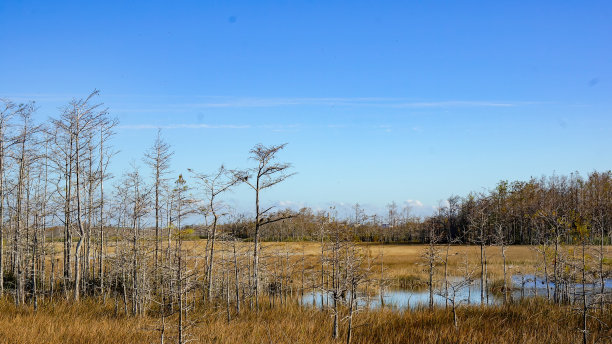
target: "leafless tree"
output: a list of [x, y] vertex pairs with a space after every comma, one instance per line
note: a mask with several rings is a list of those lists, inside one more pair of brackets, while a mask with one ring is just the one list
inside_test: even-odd
[[101, 121], [99, 129], [99, 168], [98, 172], [99, 186], [100, 193], [99, 198], [99, 257], [98, 264], [100, 289], [100, 293], [105, 295], [105, 287], [104, 282], [105, 276], [104, 272], [105, 247], [105, 232], [104, 230], [106, 221], [105, 214], [105, 210], [104, 181], [112, 177], [107, 172], [111, 158], [116, 152], [110, 149], [108, 142], [114, 134], [113, 128], [118, 124], [117, 120], [111, 120], [107, 121]]
[[430, 310], [434, 308], [434, 293], [435, 289], [434, 278], [436, 267], [440, 259], [440, 250], [438, 246], [443, 236], [443, 233], [439, 233], [437, 226], [434, 222], [428, 223], [427, 236], [428, 244], [422, 254], [422, 258], [425, 264], [426, 270], [428, 274], [429, 305]]
[[14, 115], [16, 105], [10, 101], [6, 100], [0, 99], [2, 106], [0, 109], [0, 297], [2, 297], [4, 293], [4, 235], [5, 229], [4, 220], [5, 212], [4, 203], [6, 195], [5, 190], [5, 161], [7, 154], [7, 150], [11, 144], [11, 139], [8, 135], [8, 130], [11, 120]]
[[286, 147], [286, 144], [267, 146], [259, 144], [250, 150], [251, 158], [257, 165], [256, 167], [235, 173], [237, 179], [245, 183], [255, 191], [255, 226], [253, 250], [253, 276], [255, 305], [258, 309], [259, 285], [259, 278], [258, 274], [259, 268], [259, 245], [260, 229], [265, 225], [288, 218], [290, 216], [272, 217], [268, 216], [272, 206], [262, 210], [260, 207], [260, 195], [261, 191], [265, 190], [285, 180], [295, 173], [287, 173], [291, 166], [289, 163], [280, 163], [275, 161], [279, 152]]
[[209, 175], [193, 172], [193, 170], [189, 170], [198, 180], [203, 187], [206, 199], [206, 211], [212, 215], [213, 219], [208, 232], [210, 233], [207, 242], [207, 258], [206, 281], [207, 297], [210, 301], [213, 286], [214, 252], [214, 248], [217, 232], [217, 226], [221, 217], [227, 214], [227, 209], [224, 209], [223, 203], [219, 201], [220, 195], [227, 191], [239, 182], [235, 173], [226, 169], [223, 165], [213, 174]]
[[[145, 155], [145, 162], [152, 168], [154, 177], [154, 193], [155, 199], [154, 203], [155, 215], [155, 242], [154, 265], [154, 270], [157, 276], [160, 256], [159, 254], [160, 248], [160, 229], [161, 211], [162, 205], [160, 201], [164, 185], [167, 181], [166, 177], [169, 173], [171, 159], [174, 153], [171, 150], [170, 146], [161, 138], [161, 130], [158, 130], [156, 139], [153, 145]], [[155, 285], [157, 285], [157, 281], [155, 281]]]
[[508, 302], [508, 290], [507, 261], [506, 253], [507, 247], [507, 240], [502, 226], [499, 222], [495, 227], [496, 230], [494, 234], [494, 240], [496, 244], [500, 246], [500, 250], [502, 258], [503, 274], [503, 296], [504, 304]]
[[445, 289], [438, 289], [435, 293], [445, 299], [449, 304], [450, 302], [453, 318], [453, 323], [455, 328], [458, 329], [458, 323], [457, 308], [461, 303], [465, 302], [465, 299], [457, 299], [462, 290], [469, 287], [471, 283], [471, 276], [454, 281], [445, 283]]
[[15, 199], [15, 209], [16, 225], [13, 240], [13, 274], [16, 278], [17, 282], [15, 297], [15, 302], [22, 305], [25, 301], [25, 283], [26, 267], [24, 247], [27, 244], [24, 241], [24, 231], [29, 231], [29, 192], [30, 170], [37, 157], [34, 149], [36, 137], [35, 136], [40, 129], [40, 127], [33, 124], [32, 115], [35, 109], [33, 103], [29, 103], [18, 106], [20, 107], [15, 111], [19, 119], [19, 131], [15, 139], [15, 149], [12, 153], [12, 157], [18, 167], [17, 180]]
[[485, 293], [487, 302], [488, 304], [488, 293], [487, 289], [488, 285], [486, 247], [490, 239], [488, 229], [489, 220], [486, 207], [486, 203], [484, 205], [477, 207], [469, 217], [469, 225], [471, 229], [475, 234], [473, 239], [475, 243], [479, 245], [480, 249], [480, 267], [481, 265], [480, 284], [481, 304], [485, 304]]
[[[87, 144], [91, 142], [92, 133], [97, 131], [108, 119], [108, 114], [101, 104], [92, 104], [94, 98], [99, 95], [99, 91], [95, 90], [85, 98], [72, 100], [65, 108], [59, 119], [53, 119], [52, 123], [58, 133], [66, 137], [65, 148], [59, 147], [66, 154], [66, 194], [65, 225], [68, 232], [70, 227], [70, 205], [72, 200], [70, 196], [70, 190], [74, 188], [76, 207], [76, 214], [77, 232], [79, 239], [76, 246], [74, 257], [74, 288], [73, 296], [75, 300], [79, 300], [82, 271], [81, 261], [83, 242], [86, 238], [86, 230], [83, 219], [84, 213], [83, 194], [83, 176], [85, 172], [82, 165], [87, 149]], [[66, 248], [68, 255], [65, 263], [69, 263], [70, 253], [70, 237], [68, 235]], [[74, 186], [71, 182], [74, 174]], [[74, 169], [71, 167], [74, 162]]]

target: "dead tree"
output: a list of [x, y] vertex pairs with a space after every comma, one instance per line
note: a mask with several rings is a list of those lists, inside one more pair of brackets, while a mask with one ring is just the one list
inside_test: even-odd
[[326, 294], [331, 294], [332, 302], [331, 310], [333, 318], [332, 338], [336, 339], [339, 335], [340, 307], [340, 303], [342, 298], [346, 297], [347, 289], [346, 280], [343, 279], [343, 252], [346, 248], [347, 244], [347, 240], [343, 236], [345, 233], [336, 225], [329, 228], [331, 229], [330, 242], [325, 244], [327, 253], [325, 259], [329, 269], [326, 273], [328, 280], [331, 281], [331, 285], [326, 286], [324, 289]]
[[439, 233], [435, 222], [429, 222], [427, 230], [427, 236], [428, 244], [422, 254], [422, 258], [424, 262], [428, 276], [429, 304], [429, 309], [433, 311], [434, 303], [434, 291], [435, 289], [434, 278], [436, 267], [440, 258], [440, 250], [438, 246], [443, 234]]
[[174, 259], [175, 263], [174, 268], [176, 278], [175, 283], [176, 288], [175, 293], [178, 304], [178, 310], [177, 329], [178, 333], [177, 344], [184, 344], [186, 340], [185, 330], [188, 326], [187, 317], [187, 313], [191, 307], [185, 301], [185, 297], [188, 291], [196, 286], [190, 282], [193, 275], [193, 271], [188, 269], [184, 251], [183, 250], [183, 241], [186, 233], [182, 230], [181, 223], [182, 218], [192, 212], [192, 206], [194, 202], [188, 195], [189, 188], [183, 176], [180, 174], [175, 183], [175, 187], [173, 190], [173, 197], [175, 208], [174, 212], [176, 219], [176, 234]]
[[130, 210], [130, 226], [132, 230], [132, 257], [131, 261], [132, 271], [132, 284], [133, 314], [143, 314], [143, 301], [144, 279], [139, 277], [139, 270], [145, 268], [139, 242], [141, 233], [141, 220], [147, 214], [149, 205], [148, 200], [148, 190], [140, 176], [138, 167], [134, 166], [132, 171], [126, 174], [125, 183], [129, 191], [128, 196], [128, 206]]
[[593, 230], [598, 236], [599, 246], [594, 250], [597, 258], [599, 287], [600, 310], [604, 311], [605, 291], [605, 278], [610, 276], [610, 271], [606, 271], [604, 262], [609, 249], [604, 244], [606, 239], [605, 234], [606, 230], [612, 223], [609, 212], [612, 207], [612, 172], [608, 171], [607, 173], [599, 173], [595, 172], [589, 175], [589, 179], [586, 185], [586, 205]]
[[346, 283], [348, 284], [349, 294], [348, 308], [346, 317], [347, 321], [347, 334], [346, 343], [351, 344], [353, 329], [355, 328], [354, 321], [355, 314], [359, 311], [358, 294], [362, 284], [368, 281], [371, 273], [370, 267], [366, 265], [367, 255], [362, 248], [358, 247], [354, 242], [350, 242], [347, 248], [345, 261], [346, 277]]
[[73, 184], [72, 180], [74, 168], [74, 150], [73, 137], [71, 134], [71, 125], [69, 122], [57, 120], [51, 122], [52, 126], [48, 130], [48, 134], [52, 140], [52, 151], [49, 157], [53, 164], [53, 170], [58, 177], [54, 182], [54, 193], [58, 199], [58, 203], [61, 203], [63, 216], [58, 216], [63, 228], [63, 249], [62, 247], [63, 259], [62, 288], [66, 298], [68, 297], [68, 284], [70, 283], [72, 274], [70, 268], [72, 257], [72, 216], [73, 194], [72, 192]]
[[507, 267], [507, 259], [506, 255], [507, 245], [508, 244], [504, 230], [501, 224], [497, 224], [495, 228], [496, 229], [495, 233], [494, 238], [495, 243], [500, 246], [500, 250], [502, 258], [503, 268], [503, 301], [505, 305], [508, 301], [508, 292], [509, 286], [508, 288]]
[[281, 163], [275, 162], [276, 156], [287, 144], [267, 146], [259, 144], [250, 150], [252, 160], [256, 162], [257, 166], [247, 170], [235, 172], [236, 178], [245, 183], [255, 191], [255, 228], [253, 250], [253, 276], [255, 305], [258, 309], [259, 285], [259, 278], [258, 274], [259, 268], [259, 246], [260, 228], [266, 225], [289, 217], [271, 217], [267, 216], [272, 207], [261, 210], [260, 205], [260, 192], [269, 188], [289, 178], [294, 173], [287, 173], [291, 165], [287, 163]]
[[30, 168], [35, 158], [33, 148], [35, 139], [34, 135], [39, 131], [40, 127], [34, 125], [31, 117], [34, 110], [34, 103], [20, 105], [16, 112], [17, 115], [20, 119], [19, 132], [15, 139], [15, 149], [13, 153], [13, 157], [18, 168], [15, 201], [15, 209], [16, 225], [13, 240], [13, 274], [17, 280], [15, 299], [16, 304], [23, 304], [25, 301], [25, 281], [26, 267], [24, 247], [25, 245], [23, 231], [29, 231], [28, 221], [29, 219], [29, 190]]
[[5, 159], [7, 155], [6, 151], [12, 141], [8, 135], [8, 129], [15, 110], [15, 104], [7, 100], [1, 100], [2, 106], [0, 109], [0, 297], [2, 297], [4, 293], [4, 233], [5, 229], [4, 220], [5, 213], [4, 202], [6, 196], [5, 187]]
[[[164, 185], [167, 181], [166, 177], [169, 172], [171, 159], [174, 153], [171, 150], [170, 146], [161, 138], [161, 130], [158, 130], [157, 137], [153, 145], [145, 155], [145, 162], [152, 168], [154, 177], [154, 193], [155, 199], [154, 203], [155, 215], [155, 242], [154, 265], [154, 271], [156, 271], [156, 276], [159, 265], [160, 236], [161, 205], [160, 199]], [[157, 278], [154, 285], [157, 286]]]
[[586, 344], [589, 336], [588, 325], [589, 311], [593, 303], [593, 298], [589, 298], [588, 291], [586, 286], [589, 282], [587, 278], [589, 271], [587, 259], [588, 253], [587, 254], [590, 235], [589, 224], [581, 218], [579, 217], [574, 220], [575, 226], [575, 233], [580, 249], [580, 259], [578, 265], [580, 273], [581, 290], [580, 293], [580, 304], [579, 311], [582, 319], [581, 320], [582, 343]]
[[[83, 222], [84, 210], [82, 191], [83, 187], [83, 174], [82, 161], [85, 160], [86, 146], [89, 142], [88, 138], [92, 137], [92, 132], [96, 131], [107, 118], [107, 110], [103, 109], [101, 104], [92, 104], [93, 99], [100, 93], [96, 90], [85, 98], [72, 100], [65, 108], [59, 119], [53, 119], [52, 123], [60, 133], [68, 138], [66, 143], [70, 145], [71, 149], [65, 148], [61, 149], [67, 154], [66, 165], [66, 204], [65, 225], [69, 230], [70, 207], [71, 199], [69, 190], [74, 189], [76, 208], [77, 233], [79, 238], [76, 247], [74, 257], [74, 282], [73, 299], [78, 300], [80, 296], [80, 286], [83, 266], [81, 266], [82, 246], [85, 239], [86, 229]], [[70, 243], [67, 239], [66, 249], [69, 261]], [[72, 178], [74, 174], [74, 185], [72, 185]], [[74, 169], [71, 168], [74, 162]]]
[[[367, 251], [355, 244], [352, 240], [352, 231], [348, 225], [341, 223], [334, 222], [327, 225], [328, 235], [323, 243], [322, 258], [324, 265], [324, 275], [329, 283], [321, 286], [321, 292], [331, 296], [331, 305], [328, 309], [333, 317], [332, 332], [332, 338], [338, 339], [340, 323], [346, 320], [347, 328], [346, 344], [351, 342], [354, 326], [354, 316], [358, 309], [358, 295], [363, 284], [369, 279], [371, 266], [366, 265]], [[343, 312], [346, 316], [342, 316]]]
[[[488, 229], [489, 220], [487, 211], [486, 204], [482, 204], [475, 209], [469, 216], [469, 228], [474, 233], [472, 241], [480, 247], [480, 264], [481, 268], [480, 279], [480, 287], [481, 305], [485, 305], [485, 298], [488, 304], [488, 293], [487, 289], [488, 285], [487, 266], [487, 262], [486, 247], [490, 239]], [[486, 298], [484, 297], [486, 292]]]
[[214, 248], [217, 232], [217, 226], [221, 217], [227, 214], [226, 210], [222, 202], [219, 201], [219, 197], [240, 181], [236, 176], [236, 173], [228, 170], [222, 165], [214, 174], [208, 175], [197, 173], [190, 169], [189, 170], [198, 180], [204, 190], [206, 201], [206, 212], [211, 214], [213, 218], [212, 223], [209, 227], [208, 233], [209, 233], [206, 244], [207, 248], [206, 288], [207, 292], [207, 299], [211, 300], [213, 285], [214, 252]]
[[452, 282], [447, 282], [444, 287], [444, 289], [438, 289], [436, 292], [437, 295], [445, 299], [449, 304], [450, 302], [453, 318], [453, 323], [456, 330], [458, 327], [458, 323], [457, 308], [461, 303], [465, 302], [465, 299], [457, 299], [458, 295], [463, 289], [468, 288], [471, 284], [472, 280], [470, 275], [462, 279]]
[[98, 264], [100, 291], [101, 294], [105, 295], [104, 274], [105, 267], [104, 262], [106, 253], [105, 250], [105, 234], [104, 229], [106, 221], [105, 216], [105, 208], [104, 183], [106, 179], [110, 179], [111, 177], [107, 172], [111, 158], [116, 152], [109, 148], [107, 143], [114, 134], [113, 128], [118, 124], [117, 120], [111, 120], [100, 123], [99, 132], [99, 188], [100, 192], [99, 199], [99, 257]]

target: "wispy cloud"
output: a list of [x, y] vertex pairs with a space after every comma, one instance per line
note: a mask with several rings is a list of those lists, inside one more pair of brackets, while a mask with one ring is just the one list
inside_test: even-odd
[[165, 125], [143, 124], [137, 124], [133, 125], [123, 125], [119, 126], [120, 129], [135, 130], [160, 129], [247, 129], [251, 127], [250, 125], [230, 125], [232, 124], [224, 125], [196, 124], [169, 124]]
[[445, 108], [468, 107], [514, 107], [514, 106], [531, 104], [533, 102], [505, 102], [483, 101], [437, 101], [433, 102], [401, 102], [388, 105], [392, 107], [403, 108]]
[[446, 107], [506, 107], [535, 104], [541, 102], [525, 101], [476, 100], [413, 100], [408, 98], [396, 97], [221, 97], [203, 96], [204, 101], [185, 104], [187, 106], [216, 108], [214, 107], [274, 107], [278, 106], [309, 105], [352, 106], [402, 107], [413, 108]]
[[118, 127], [119, 129], [130, 130], [139, 130], [162, 129], [249, 129], [256, 128], [274, 131], [275, 132], [297, 131], [301, 128], [301, 124], [263, 124], [259, 125], [243, 124], [216, 124], [194, 123], [173, 123], [169, 124], [136, 124], [122, 125]]
[[[475, 100], [423, 100], [400, 97], [246, 97], [199, 95], [138, 95], [102, 94], [98, 99], [111, 105], [114, 112], [172, 112], [189, 111], [197, 109], [232, 108], [262, 108], [308, 106], [355, 107], [394, 108], [454, 108], [477, 107], [508, 107], [523, 106], [542, 103], [531, 101]], [[0, 95], [16, 101], [31, 100], [46, 102], [68, 101], [74, 97], [66, 94], [26, 94]]]
[[432, 101], [412, 101], [402, 98], [351, 97], [343, 98], [330, 98], [326, 97], [318, 98], [312, 98], [308, 97], [300, 98], [242, 98], [224, 97], [220, 99], [214, 98], [207, 101], [185, 103], [173, 105], [179, 108], [241, 108], [272, 107], [303, 106], [323, 106], [356, 107], [425, 108], [446, 108], [469, 107], [509, 107], [533, 104], [533, 102], [494, 101], [462, 100]]
[[319, 106], [345, 106], [368, 105], [382, 104], [388, 102], [396, 102], [402, 100], [398, 98], [362, 97], [203, 97], [205, 101], [186, 104], [184, 105], [189, 106], [207, 108], [242, 107], [268, 107], [291, 106], [306, 106], [310, 105]]
[[[17, 102], [37, 101], [38, 102], [67, 102], [75, 98], [75, 95], [63, 94], [39, 93], [34, 93], [26, 94], [22, 93], [18, 94], [4, 94], [0, 93], [0, 99], [5, 99]], [[86, 93], [82, 96], [85, 97]]]

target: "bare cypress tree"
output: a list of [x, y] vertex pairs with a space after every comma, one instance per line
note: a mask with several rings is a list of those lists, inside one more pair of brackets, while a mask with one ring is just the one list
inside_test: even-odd
[[332, 305], [331, 309], [333, 318], [332, 338], [337, 339], [339, 335], [340, 309], [340, 301], [346, 296], [347, 290], [347, 286], [342, 278], [343, 274], [343, 268], [342, 264], [343, 260], [343, 252], [346, 248], [347, 242], [343, 236], [346, 233], [340, 229], [338, 224], [334, 224], [329, 227], [331, 234], [331, 241], [328, 245], [327, 249], [329, 252], [327, 255], [326, 259], [332, 271], [327, 272], [329, 281], [331, 279], [331, 285], [326, 291], [332, 295]]
[[[160, 257], [159, 253], [160, 247], [160, 232], [161, 210], [162, 206], [160, 202], [160, 198], [162, 194], [163, 187], [167, 180], [165, 177], [169, 172], [171, 158], [174, 153], [170, 150], [170, 146], [161, 138], [161, 130], [158, 130], [156, 139], [153, 145], [145, 155], [145, 162], [152, 168], [154, 177], [154, 186], [155, 202], [154, 206], [155, 210], [155, 242], [154, 265], [154, 270], [157, 277], [157, 273], [159, 266], [159, 261]], [[156, 288], [158, 281], [154, 280], [154, 288]]]
[[553, 281], [554, 285], [553, 294], [553, 300], [558, 303], [561, 301], [559, 284], [560, 252], [561, 239], [565, 233], [567, 219], [565, 219], [565, 215], [563, 207], [565, 202], [562, 202], [562, 195], [566, 190], [566, 180], [555, 175], [548, 179], [548, 191], [546, 195], [544, 207], [540, 213], [542, 220], [546, 223], [547, 227], [542, 228], [551, 231], [553, 236], [554, 252], [553, 263]]
[[367, 256], [364, 250], [351, 241], [347, 247], [345, 263], [346, 265], [346, 272], [345, 276], [349, 294], [347, 322], [347, 334], [346, 343], [351, 344], [353, 329], [355, 327], [354, 322], [355, 315], [359, 309], [358, 296], [359, 289], [363, 283], [367, 282], [371, 272], [369, 268], [365, 263]]
[[453, 323], [456, 330], [458, 327], [458, 323], [457, 308], [464, 300], [462, 299], [458, 300], [457, 298], [460, 294], [462, 290], [469, 287], [471, 283], [471, 275], [469, 274], [462, 279], [450, 282], [445, 283], [444, 289], [439, 289], [436, 294], [444, 298], [451, 305], [451, 309], [453, 317]]
[[598, 271], [599, 277], [600, 309], [604, 311], [605, 296], [605, 280], [608, 273], [604, 268], [605, 264], [607, 247], [604, 246], [606, 229], [609, 225], [611, 220], [609, 210], [612, 209], [612, 172], [608, 171], [607, 173], [601, 173], [593, 172], [589, 177], [586, 187], [586, 202], [585, 207], [588, 211], [591, 219], [594, 232], [600, 236], [596, 239], [600, 242], [595, 252], [597, 259]]
[[74, 148], [73, 139], [71, 132], [71, 124], [64, 121], [56, 120], [51, 120], [52, 126], [47, 130], [47, 134], [52, 140], [52, 149], [49, 158], [52, 163], [52, 168], [58, 177], [54, 183], [54, 188], [60, 199], [57, 203], [61, 202], [63, 213], [62, 217], [57, 216], [61, 220], [63, 227], [63, 246], [62, 250], [63, 256], [62, 288], [66, 298], [68, 297], [68, 285], [71, 280], [71, 272], [70, 267], [71, 263], [72, 219], [72, 182], [74, 154], [73, 153]]
[[41, 129], [33, 124], [32, 115], [35, 109], [33, 103], [28, 103], [17, 106], [16, 114], [20, 119], [19, 132], [15, 139], [15, 144], [16, 148], [13, 152], [13, 158], [18, 166], [16, 192], [15, 197], [15, 209], [16, 225], [13, 240], [13, 273], [16, 278], [17, 285], [16, 287], [15, 302], [22, 305], [25, 301], [25, 293], [26, 257], [24, 249], [27, 245], [28, 234], [24, 237], [29, 231], [28, 221], [29, 217], [29, 178], [30, 168], [36, 157], [33, 149], [36, 144], [35, 134]]
[[235, 304], [236, 314], [239, 315], [240, 313], [240, 268], [238, 260], [237, 247], [237, 239], [233, 237], [232, 244], [234, 272], [235, 292]]
[[508, 303], [508, 290], [509, 288], [507, 282], [507, 256], [506, 258], [507, 242], [506, 235], [501, 224], [497, 223], [495, 227], [496, 230], [494, 238], [496, 244], [500, 246], [500, 250], [502, 258], [503, 270], [503, 280], [504, 278], [503, 287], [503, 296], [504, 304]]
[[186, 233], [182, 229], [182, 218], [191, 213], [194, 202], [188, 195], [189, 188], [183, 176], [180, 174], [175, 183], [175, 187], [173, 191], [176, 219], [176, 236], [175, 259], [176, 265], [175, 269], [176, 273], [176, 288], [175, 293], [178, 304], [178, 313], [177, 324], [178, 336], [177, 340], [178, 344], [184, 344], [186, 341], [186, 330], [190, 325], [187, 316], [188, 312], [192, 307], [186, 303], [186, 294], [195, 286], [190, 281], [195, 272], [188, 270], [184, 249], [182, 244]]
[[[44, 176], [43, 180], [44, 186], [42, 197], [42, 203], [41, 208], [42, 214], [41, 243], [41, 250], [42, 252], [40, 280], [42, 285], [43, 293], [45, 292], [46, 262], [46, 257], [48, 249], [46, 244], [47, 218], [49, 215], [49, 195], [48, 191], [49, 181], [49, 149], [50, 139], [47, 135], [44, 140], [44, 144], [45, 148], [44, 153], [44, 161], [43, 166], [44, 172]], [[54, 255], [52, 252], [51, 259], [53, 264]]]
[[87, 220], [85, 228], [85, 235], [83, 255], [84, 259], [83, 264], [83, 268], [82, 289], [83, 293], [87, 293], [87, 289], [89, 285], [91, 276], [91, 247], [92, 223], [94, 210], [93, 201], [94, 196], [93, 194], [96, 187], [98, 176], [94, 175], [94, 171], [93, 167], [94, 161], [94, 152], [96, 149], [93, 139], [98, 132], [90, 131], [85, 139], [86, 143], [84, 148], [86, 149], [85, 157], [87, 166], [84, 170], [84, 175], [85, 179], [84, 188], [86, 191], [86, 204], [85, 211]]
[[444, 234], [438, 233], [437, 225], [434, 221], [430, 221], [427, 225], [427, 237], [428, 243], [422, 255], [428, 275], [428, 284], [427, 282], [429, 293], [429, 309], [432, 310], [434, 306], [434, 277], [437, 263], [440, 259], [440, 252], [438, 245], [443, 235]]
[[260, 207], [260, 192], [273, 186], [285, 180], [295, 173], [287, 173], [291, 165], [287, 163], [281, 163], [275, 162], [276, 156], [287, 144], [267, 146], [259, 144], [250, 150], [251, 155], [250, 159], [256, 162], [257, 166], [248, 170], [236, 172], [236, 178], [245, 183], [255, 191], [255, 228], [253, 250], [253, 276], [255, 305], [258, 309], [259, 285], [259, 249], [260, 229], [265, 225], [291, 217], [291, 216], [272, 217], [268, 216], [273, 207], [269, 207], [263, 210]]
[[127, 194], [126, 205], [129, 212], [129, 227], [131, 231], [130, 241], [131, 241], [130, 253], [132, 304], [132, 314], [143, 314], [143, 301], [144, 281], [138, 273], [147, 268], [143, 262], [145, 258], [140, 246], [141, 228], [141, 221], [148, 211], [148, 190], [139, 172], [139, 168], [134, 164], [131, 171], [125, 174], [124, 178]]
[[[78, 300], [80, 296], [80, 288], [82, 272], [83, 267], [81, 265], [82, 246], [85, 238], [86, 230], [83, 220], [83, 202], [81, 192], [83, 185], [82, 181], [83, 177], [82, 164], [86, 152], [87, 138], [92, 137], [91, 132], [99, 128], [102, 123], [107, 120], [107, 111], [102, 108], [102, 104], [92, 104], [92, 99], [100, 93], [96, 90], [83, 99], [72, 100], [64, 110], [59, 120], [53, 120], [53, 124], [61, 131], [69, 135], [71, 144], [73, 144], [74, 150], [67, 150], [74, 153], [74, 171], [69, 170], [70, 174], [67, 179], [67, 190], [72, 188], [70, 176], [73, 171], [75, 180], [74, 188], [76, 207], [76, 218], [78, 234], [79, 239], [76, 246], [74, 257], [74, 280], [73, 299]], [[70, 241], [67, 245], [68, 253], [70, 250]], [[66, 197], [69, 205], [71, 197]], [[67, 219], [70, 214], [66, 214]]]
[[[337, 339], [340, 334], [340, 322], [347, 320], [346, 344], [350, 343], [352, 339], [354, 316], [358, 309], [358, 293], [361, 286], [369, 277], [370, 270], [365, 263], [367, 255], [365, 249], [359, 247], [352, 241], [353, 235], [351, 229], [347, 224], [334, 221], [327, 226], [328, 234], [328, 240], [324, 241], [321, 259], [327, 268], [322, 271], [330, 282], [327, 286], [321, 286], [322, 292], [331, 296], [331, 304], [329, 310], [333, 319], [331, 337]], [[345, 308], [347, 313], [345, 317], [340, 316]]]
[[105, 295], [104, 274], [105, 244], [104, 226], [105, 226], [104, 208], [105, 204], [104, 191], [104, 182], [106, 178], [110, 178], [106, 172], [111, 158], [115, 153], [105, 144], [114, 134], [113, 128], [118, 124], [117, 119], [113, 120], [100, 122], [99, 133], [99, 186], [100, 190], [99, 213], [99, 265], [98, 267], [99, 273], [100, 293]]
[[575, 229], [575, 235], [580, 248], [580, 254], [579, 263], [577, 264], [580, 275], [579, 279], [581, 284], [580, 297], [580, 305], [579, 310], [581, 317], [582, 344], [587, 344], [589, 333], [587, 320], [590, 316], [589, 311], [592, 305], [592, 298], [589, 298], [588, 294], [587, 285], [589, 282], [587, 278], [589, 271], [588, 262], [587, 262], [589, 254], [587, 253], [590, 236], [589, 224], [580, 215], [575, 215], [573, 221]]
[[113, 233], [115, 238], [114, 247], [114, 256], [110, 258], [109, 265], [111, 265], [110, 271], [113, 278], [113, 284], [112, 288], [115, 300], [115, 313], [118, 314], [119, 302], [120, 294], [123, 299], [123, 307], [125, 316], [129, 314], [128, 307], [128, 295], [127, 286], [129, 282], [128, 278], [129, 274], [126, 272], [130, 266], [132, 258], [131, 251], [129, 244], [128, 230], [132, 230], [129, 223], [130, 211], [130, 197], [131, 193], [126, 174], [124, 174], [120, 183], [116, 184], [112, 205], [113, 209], [112, 216], [117, 221]]
[[218, 201], [218, 197], [223, 193], [227, 191], [239, 182], [234, 172], [228, 170], [222, 165], [214, 174], [208, 175], [197, 173], [190, 169], [189, 170], [199, 181], [203, 188], [207, 202], [206, 207], [207, 212], [213, 215], [213, 219], [209, 229], [209, 234], [207, 244], [208, 251], [207, 256], [206, 281], [207, 297], [210, 301], [213, 285], [214, 252], [214, 248], [217, 232], [217, 226], [221, 217], [227, 214], [222, 203]]
[[15, 104], [7, 100], [0, 100], [2, 103], [2, 108], [0, 108], [0, 297], [2, 297], [4, 293], [4, 233], [5, 229], [4, 222], [4, 201], [6, 196], [5, 187], [5, 164], [6, 150], [10, 144], [8, 134], [8, 128], [15, 109]]
[[25, 170], [25, 149], [21, 142], [26, 143], [25, 139], [19, 138], [18, 141], [21, 152], [15, 152], [14, 158], [17, 162], [18, 169], [17, 184], [16, 192], [14, 198], [15, 205], [14, 208], [15, 223], [12, 246], [12, 274], [15, 279], [15, 304], [23, 304], [23, 292], [22, 288], [24, 283], [22, 279], [23, 269], [22, 234], [22, 215], [23, 209], [22, 205], [23, 201]]
[[[29, 251], [27, 255], [30, 259], [29, 270], [29, 274], [30, 278], [29, 283], [31, 299], [35, 311], [38, 311], [38, 300], [42, 290], [44, 293], [45, 253], [45, 234], [47, 210], [47, 161], [47, 151], [48, 143], [45, 137], [37, 136], [30, 154], [30, 162], [27, 175], [26, 219], [30, 218], [32, 222], [26, 221], [26, 247]], [[44, 146], [45, 150], [40, 149]]]
[[481, 305], [485, 304], [485, 293], [487, 293], [487, 261], [486, 248], [489, 237], [487, 228], [488, 224], [488, 215], [485, 208], [487, 203], [483, 202], [483, 204], [478, 205], [469, 216], [468, 220], [470, 230], [474, 233], [473, 238], [473, 242], [479, 245], [480, 249], [480, 264], [481, 268], [480, 279], [480, 287]]

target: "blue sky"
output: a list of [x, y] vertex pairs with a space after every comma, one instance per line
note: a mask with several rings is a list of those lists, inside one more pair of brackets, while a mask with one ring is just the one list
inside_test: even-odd
[[[492, 187], [500, 179], [526, 179], [532, 176], [606, 170], [611, 168], [612, 120], [612, 3], [602, 1], [474, 2], [426, 1], [412, 2], [360, 1], [256, 2], [184, 1], [5, 1], [0, 1], [0, 96], [18, 101], [37, 100], [39, 119], [57, 115], [59, 107], [74, 97], [83, 97], [95, 88], [102, 90], [99, 98], [121, 122], [113, 142], [119, 151], [112, 168], [118, 176], [133, 159], [140, 163], [143, 152], [152, 144], [158, 127], [176, 152], [173, 167], [178, 174], [188, 168], [211, 173], [222, 163], [230, 167], [249, 167], [248, 150], [257, 143], [271, 144], [290, 143], [279, 158], [292, 163], [297, 175], [263, 196], [267, 203], [322, 208], [335, 205], [340, 209], [358, 201], [372, 212], [381, 212], [386, 203], [411, 204], [417, 214], [425, 214], [451, 194], [462, 195]], [[240, 187], [227, 198], [240, 209], [250, 209], [252, 194]]]

